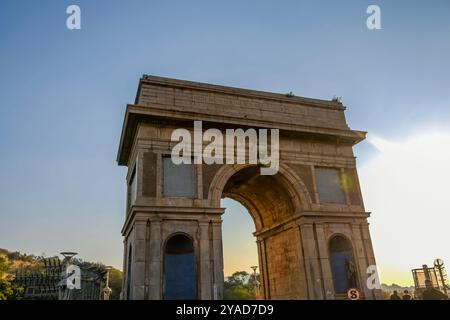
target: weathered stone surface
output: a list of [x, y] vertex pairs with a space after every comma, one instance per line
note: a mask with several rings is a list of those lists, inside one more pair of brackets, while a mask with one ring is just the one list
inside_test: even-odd
[[[334, 299], [343, 297], [334, 293], [333, 273], [330, 263], [329, 240], [336, 235], [345, 236], [351, 243], [361, 291], [365, 299], [379, 298], [379, 292], [365, 288], [366, 279], [365, 268], [375, 262], [367, 221], [369, 215], [364, 210], [356, 170], [352, 147], [365, 137], [365, 133], [349, 129], [344, 116], [344, 108], [340, 102], [305, 98], [156, 77], [146, 76], [141, 79], [135, 104], [127, 107], [117, 160], [119, 164], [128, 166], [130, 171], [134, 170], [134, 160], [138, 159], [138, 189], [136, 202], [127, 207], [126, 219], [122, 232], [124, 238], [124, 298], [141, 299], [164, 299], [164, 278], [165, 244], [173, 234], [183, 234], [193, 241], [197, 275], [197, 298], [202, 299], [221, 299], [223, 284], [223, 260], [222, 243], [220, 198], [230, 197], [240, 202], [247, 208], [255, 223], [263, 297], [267, 299]], [[195, 165], [196, 196], [189, 198], [164, 196], [163, 157], [167, 157], [176, 143], [170, 140], [173, 129], [184, 128], [192, 132], [194, 120], [203, 120], [204, 126], [224, 130], [228, 128], [280, 128], [280, 168], [275, 176], [262, 176], [258, 167], [245, 164]], [[339, 169], [344, 182], [345, 203], [320, 203], [313, 168], [322, 166]], [[133, 253], [130, 261], [127, 254], [130, 247]]]
[[295, 164], [291, 164], [289, 165], [299, 177], [303, 183], [306, 187], [313, 203], [316, 203], [314, 185], [313, 180], [313, 176], [311, 168], [311, 166], [307, 165]]
[[219, 164], [210, 164], [212, 165], [203, 164], [202, 167], [202, 174], [203, 194], [203, 199], [207, 199], [209, 195], [209, 190], [211, 183], [217, 172], [223, 165]]
[[142, 195], [149, 197], [156, 197], [157, 182], [156, 177], [157, 155], [152, 152], [146, 152], [143, 156], [143, 167], [142, 190]]

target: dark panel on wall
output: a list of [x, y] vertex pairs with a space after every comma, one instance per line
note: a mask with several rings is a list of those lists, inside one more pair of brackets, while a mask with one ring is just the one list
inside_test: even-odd
[[309, 165], [292, 164], [288, 165], [291, 167], [300, 178], [307, 189], [309, 193], [311, 199], [313, 203], [316, 203], [316, 198], [315, 200], [314, 192], [313, 179], [311, 169]]
[[168, 300], [172, 300], [187, 299], [191, 300], [197, 298], [196, 282], [197, 282], [195, 263], [194, 245], [191, 239], [183, 235], [175, 235], [170, 238], [166, 245], [164, 257], [164, 298]]
[[186, 164], [182, 163], [177, 165], [173, 163], [171, 157], [163, 157], [163, 188], [165, 197], [183, 197], [194, 198], [196, 194], [196, 174], [194, 164]]
[[343, 180], [339, 169], [335, 168], [321, 167], [315, 167], [315, 174], [317, 189], [319, 195], [319, 199], [320, 203], [332, 203], [345, 204], [344, 187]]
[[345, 186], [349, 196], [351, 204], [354, 205], [361, 205], [361, 201], [359, 193], [358, 180], [357, 181], [356, 169], [351, 168], [347, 168], [344, 175], [345, 179]]
[[157, 164], [157, 154], [152, 152], [144, 153], [143, 160], [143, 181], [142, 190], [143, 196], [150, 197], [156, 197], [156, 188], [157, 182], [156, 178]]
[[214, 177], [218, 171], [223, 165], [221, 164], [210, 164], [212, 165], [203, 164], [202, 167], [202, 174], [203, 194], [203, 199], [207, 199], [208, 197], [208, 193], [210, 185]]

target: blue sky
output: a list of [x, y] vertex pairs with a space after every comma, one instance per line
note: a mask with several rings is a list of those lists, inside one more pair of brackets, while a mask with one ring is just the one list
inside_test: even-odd
[[[117, 166], [115, 161], [125, 105], [134, 101], [139, 77], [144, 73], [204, 82], [279, 92], [293, 91], [296, 95], [327, 99], [339, 95], [348, 109], [346, 115], [350, 126], [390, 140], [401, 140], [430, 128], [447, 128], [450, 118], [450, 3], [446, 1], [247, 1], [36, 1], [0, 0], [0, 151], [0, 247], [38, 254], [44, 252], [49, 255], [65, 250], [77, 250], [84, 259], [102, 261], [120, 268], [122, 256], [121, 226], [123, 222], [125, 201], [125, 169]], [[81, 7], [82, 30], [69, 31], [66, 27], [66, 7], [74, 3]], [[367, 30], [366, 25], [366, 8], [371, 3], [381, 7], [382, 30]], [[379, 152], [366, 141], [355, 149], [360, 164], [371, 161]]]

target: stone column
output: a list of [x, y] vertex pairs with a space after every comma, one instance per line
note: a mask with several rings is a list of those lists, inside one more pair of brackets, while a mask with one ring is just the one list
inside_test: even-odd
[[[360, 225], [361, 229], [362, 241], [365, 249], [367, 260], [368, 265], [376, 265], [376, 262], [375, 258], [371, 239], [369, 229], [369, 224], [367, 223], [363, 223]], [[374, 289], [369, 291], [371, 291], [371, 299], [382, 299], [381, 290], [382, 289]], [[379, 283], [379, 278], [378, 281]]]
[[127, 282], [127, 274], [128, 264], [127, 257], [128, 255], [127, 242], [125, 238], [123, 241], [124, 246], [123, 261], [123, 272], [122, 287], [122, 291], [120, 295], [120, 299], [123, 300], [125, 300], [127, 296], [128, 293], [126, 292]]
[[304, 259], [306, 271], [306, 275], [308, 283], [308, 291], [309, 299], [314, 300], [319, 300], [324, 299], [323, 291], [322, 286], [322, 278], [319, 260], [318, 255], [316, 248], [316, 243], [314, 233], [313, 224], [300, 224], [300, 233], [303, 249], [304, 255]]
[[145, 251], [146, 225], [146, 221], [136, 221], [134, 227], [134, 253], [133, 273], [132, 277], [133, 281], [133, 300], [144, 300], [145, 284], [145, 258], [146, 260]]
[[369, 300], [372, 296], [372, 293], [368, 288], [366, 284], [367, 276], [366, 271], [368, 266], [366, 253], [364, 245], [362, 240], [360, 226], [359, 224], [352, 224], [352, 233], [353, 247], [356, 254], [355, 258], [355, 262], [358, 268], [359, 288], [364, 294], [365, 298]]
[[199, 221], [199, 244], [199, 269], [197, 274], [199, 278], [200, 282], [199, 289], [199, 298], [202, 300], [208, 300], [212, 299], [212, 289], [211, 291], [212, 283], [211, 256], [210, 255], [210, 242], [209, 229], [210, 225], [209, 221]]
[[295, 286], [296, 290], [295, 294], [293, 298], [301, 300], [305, 300], [309, 299], [309, 289], [308, 291], [309, 284], [306, 273], [305, 266], [301, 235], [300, 233], [299, 226], [294, 230], [292, 234], [294, 238], [293, 240], [295, 244], [297, 253], [296, 254], [298, 260], [297, 263], [297, 268], [295, 269], [298, 274], [296, 282], [299, 282]]
[[163, 259], [161, 250], [162, 246], [161, 231], [161, 220], [150, 220], [150, 234], [148, 255], [147, 259], [148, 267], [148, 276], [149, 282], [148, 295], [147, 299], [153, 300], [157, 300], [162, 299], [162, 269], [161, 271], [162, 259]]
[[334, 287], [333, 280], [330, 263], [329, 256], [328, 244], [326, 239], [324, 229], [322, 224], [316, 224], [316, 229], [317, 247], [319, 252], [320, 262], [322, 272], [323, 280], [323, 285], [325, 293], [324, 299], [330, 300], [335, 298], [334, 293]]
[[270, 290], [268, 272], [266, 257], [265, 242], [266, 241], [262, 238], [257, 237], [257, 241], [258, 257], [259, 261], [260, 277], [261, 290], [260, 290], [262, 297], [262, 299], [270, 299]]
[[212, 243], [213, 251], [212, 255], [213, 273], [214, 273], [213, 280], [213, 292], [212, 299], [219, 300], [223, 299], [223, 283], [224, 279], [223, 266], [223, 255], [222, 232], [222, 220], [217, 220], [212, 222]]
[[136, 272], [135, 263], [134, 265], [135, 257], [135, 244], [134, 237], [135, 239], [134, 229], [132, 229], [128, 235], [127, 238], [127, 263], [128, 267], [127, 272], [126, 294], [127, 300], [131, 300], [134, 299], [134, 284], [135, 286], [134, 277], [134, 273]]

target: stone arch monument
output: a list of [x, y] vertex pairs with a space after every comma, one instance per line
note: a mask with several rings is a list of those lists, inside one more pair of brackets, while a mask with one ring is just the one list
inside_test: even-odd
[[[367, 286], [367, 268], [375, 262], [367, 220], [369, 216], [363, 205], [352, 147], [365, 138], [365, 132], [351, 130], [347, 125], [344, 114], [345, 107], [337, 100], [328, 101], [185, 81], [145, 75], [140, 80], [135, 104], [127, 105], [117, 160], [119, 165], [128, 167], [126, 217], [122, 232], [124, 239], [124, 299], [221, 299], [224, 279], [223, 270], [221, 219], [224, 209], [220, 207], [220, 199], [227, 197], [237, 200], [247, 208], [255, 223], [261, 281], [261, 293], [265, 299], [338, 299], [346, 297], [346, 289], [357, 287], [364, 299], [377, 299], [381, 292]], [[259, 164], [215, 164], [198, 163], [175, 165], [171, 159], [171, 150], [177, 142], [172, 140], [174, 129], [183, 128], [193, 132], [193, 122], [202, 120], [204, 128], [216, 128], [224, 133], [227, 128], [256, 128], [279, 129], [279, 168], [275, 175], [261, 175]]]

